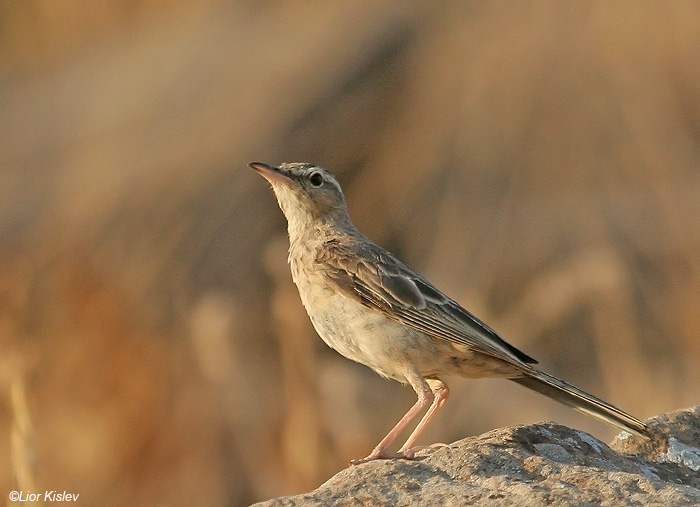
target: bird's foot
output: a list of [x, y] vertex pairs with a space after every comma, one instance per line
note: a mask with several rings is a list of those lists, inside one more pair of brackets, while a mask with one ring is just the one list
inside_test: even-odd
[[429, 445], [423, 445], [415, 446], [409, 449], [401, 450], [398, 452], [412, 457], [408, 459], [414, 459], [419, 454], [425, 456], [431, 454], [441, 448], [449, 447], [449, 444], [441, 443], [434, 443]]
[[375, 450], [371, 454], [364, 458], [360, 459], [351, 460], [350, 464], [354, 466], [372, 461], [378, 460], [395, 459], [414, 459], [414, 455], [411, 450], [405, 451], [399, 451], [395, 453], [391, 453], [384, 450]]
[[369, 455], [366, 458], [351, 460], [350, 464], [354, 466], [376, 460], [391, 459], [401, 459], [412, 460], [417, 458], [419, 453], [422, 456], [430, 454], [443, 447], [448, 447], [448, 444], [440, 443], [434, 443], [436, 444], [415, 446], [408, 449], [403, 449], [393, 453], [387, 452], [386, 450], [376, 449]]

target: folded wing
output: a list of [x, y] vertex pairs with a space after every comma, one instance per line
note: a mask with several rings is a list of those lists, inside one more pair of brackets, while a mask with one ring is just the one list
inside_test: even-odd
[[401, 261], [374, 244], [351, 238], [347, 241], [338, 239], [327, 241], [318, 252], [316, 261], [325, 264], [329, 282], [341, 292], [360, 301], [364, 305], [419, 331], [508, 361], [517, 365], [538, 363], [538, 362], [506, 342], [492, 329], [453, 300], [446, 296]]

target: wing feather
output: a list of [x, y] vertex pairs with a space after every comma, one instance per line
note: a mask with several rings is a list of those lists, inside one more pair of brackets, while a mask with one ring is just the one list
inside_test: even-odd
[[426, 334], [513, 362], [534, 364], [538, 362], [506, 342], [490, 327], [437, 289], [401, 261], [367, 240], [359, 241], [354, 238], [333, 239], [324, 243], [318, 252], [316, 261], [325, 264], [329, 281], [341, 292], [359, 301], [366, 306], [382, 313], [389, 317]]

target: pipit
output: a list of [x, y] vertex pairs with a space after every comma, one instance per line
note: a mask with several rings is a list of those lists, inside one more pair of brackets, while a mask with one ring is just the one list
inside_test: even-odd
[[[492, 329], [439, 290], [406, 264], [362, 235], [351, 222], [340, 185], [329, 171], [309, 163], [286, 163], [277, 167], [253, 161], [250, 166], [270, 182], [280, 207], [287, 220], [290, 245], [288, 259], [293, 279], [314, 328], [327, 345], [349, 359], [368, 366], [380, 375], [410, 385], [417, 393], [417, 401], [365, 459], [353, 460], [353, 464], [387, 458], [413, 458], [424, 446], [416, 446], [417, 439], [448, 398], [449, 390], [440, 377], [454, 375], [470, 378], [501, 377], [513, 381], [582, 412], [634, 433], [646, 435], [649, 429], [643, 422], [606, 402], [536, 368], [537, 361], [506, 342]], [[387, 449], [426, 406], [427, 410], [398, 452], [391, 452]]]

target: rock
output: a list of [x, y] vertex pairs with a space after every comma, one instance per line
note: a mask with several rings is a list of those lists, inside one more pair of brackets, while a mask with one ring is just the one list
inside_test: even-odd
[[647, 420], [656, 435], [652, 440], [622, 432], [609, 446], [586, 433], [552, 423], [498, 429], [479, 436], [464, 439], [413, 460], [382, 460], [347, 468], [310, 493], [278, 498], [254, 505], [258, 506], [375, 505], [444, 505], [453, 506], [476, 505], [503, 506], [507, 505], [550, 506], [611, 505], [675, 506], [700, 505], [700, 406], [663, 415]]

